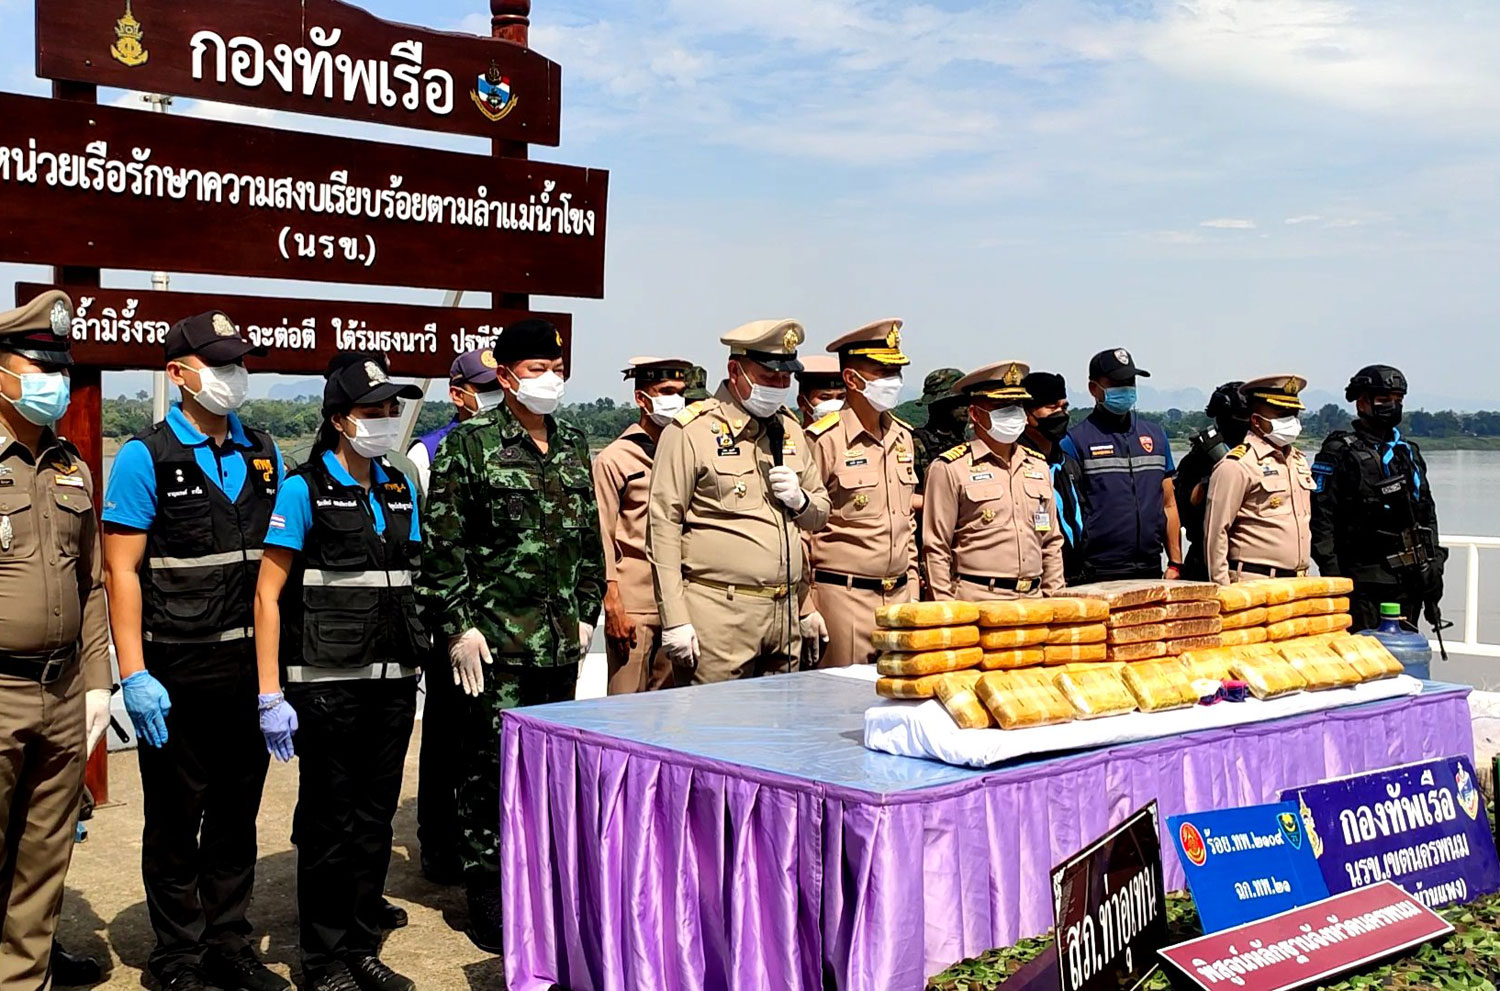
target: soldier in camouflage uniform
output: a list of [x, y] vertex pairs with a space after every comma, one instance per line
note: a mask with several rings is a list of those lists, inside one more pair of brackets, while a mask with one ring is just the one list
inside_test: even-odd
[[549, 322], [530, 319], [504, 329], [492, 351], [505, 396], [504, 404], [458, 425], [441, 446], [432, 466], [422, 573], [417, 590], [430, 626], [446, 635], [456, 683], [463, 687], [459, 751], [458, 816], [471, 922], [469, 936], [482, 950], [501, 953], [499, 874], [499, 734], [504, 709], [573, 699], [578, 670], [605, 595], [604, 563], [586, 438], [582, 431], [551, 416], [563, 396], [561, 336]]
[[969, 397], [955, 392], [955, 385], [965, 374], [958, 368], [941, 368], [928, 374], [924, 382], [923, 395], [917, 403], [928, 410], [924, 426], [911, 429], [915, 450], [916, 487], [915, 508], [917, 516], [917, 550], [921, 599], [930, 598], [925, 569], [921, 516], [928, 470], [934, 460], [946, 451], [965, 442], [969, 435], [968, 421]]

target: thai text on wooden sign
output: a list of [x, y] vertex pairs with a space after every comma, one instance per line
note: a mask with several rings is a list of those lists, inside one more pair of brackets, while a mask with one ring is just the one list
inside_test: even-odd
[[164, 364], [163, 342], [170, 325], [190, 315], [217, 309], [227, 313], [251, 343], [271, 349], [266, 357], [247, 357], [250, 370], [298, 374], [323, 374], [332, 356], [345, 350], [385, 354], [394, 375], [444, 378], [457, 354], [492, 345], [502, 327], [533, 315], [545, 318], [558, 327], [568, 345], [571, 335], [571, 318], [568, 314], [231, 295], [106, 289], [86, 287], [19, 284], [16, 289], [18, 304], [52, 288], [60, 288], [73, 298], [72, 355], [79, 364], [106, 369], [156, 368]]
[[37, 4], [37, 74], [42, 77], [544, 145], [559, 142], [560, 68], [540, 54], [508, 42], [391, 23], [338, 0], [239, 0], [218, 3], [190, 0], [45, 0]]
[[595, 297], [602, 296], [607, 172], [517, 159], [498, 159], [0, 93], [0, 260], [112, 268], [156, 268], [221, 275]]

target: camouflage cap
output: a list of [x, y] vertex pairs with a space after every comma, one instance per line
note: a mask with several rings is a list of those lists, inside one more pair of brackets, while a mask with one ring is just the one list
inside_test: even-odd
[[687, 376], [687, 388], [684, 393], [685, 400], [690, 403], [708, 399], [710, 395], [707, 386], [707, 370], [701, 366], [693, 365]]
[[923, 394], [917, 403], [922, 406], [928, 406], [945, 400], [962, 398], [956, 391], [955, 386], [965, 373], [959, 368], [941, 368], [928, 374], [924, 381]]

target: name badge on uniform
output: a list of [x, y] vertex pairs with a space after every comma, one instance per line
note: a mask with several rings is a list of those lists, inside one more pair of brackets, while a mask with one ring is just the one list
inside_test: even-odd
[[1033, 522], [1034, 530], [1039, 533], [1049, 532], [1051, 530], [1050, 513], [1046, 510], [1039, 510], [1034, 513]]
[[1267, 477], [1273, 477], [1278, 475], [1280, 471], [1273, 465], [1267, 464], [1261, 466], [1263, 475]]
[[896, 461], [899, 463], [911, 463], [915, 460], [911, 453], [902, 451], [898, 451], [896, 455]]
[[736, 446], [729, 447], [721, 447], [716, 451], [717, 456], [738, 456], [740, 453], [740, 449]]
[[1090, 447], [1090, 455], [1093, 457], [1100, 457], [1113, 455], [1115, 451], [1113, 444], [1100, 446], [1096, 445]]
[[971, 474], [971, 481], [976, 482], [981, 481], [992, 480], [994, 477], [993, 473], [989, 472], [982, 472], [984, 473]]
[[789, 440], [783, 442], [782, 451], [783, 455], [796, 455], [797, 451], [796, 445]]
[[844, 461], [846, 467], [855, 467], [868, 465], [868, 458], [858, 457], [860, 458], [849, 458]]
[[1045, 478], [1046, 476], [1040, 471], [1029, 470], [1024, 473], [1026, 478], [1040, 480]]
[[84, 488], [84, 481], [81, 477], [75, 476], [55, 476], [55, 482], [58, 486], [62, 486], [80, 488]]

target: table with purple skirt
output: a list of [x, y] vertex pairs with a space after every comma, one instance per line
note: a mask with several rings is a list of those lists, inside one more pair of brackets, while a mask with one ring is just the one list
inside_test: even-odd
[[[961, 959], [1043, 933], [1053, 925], [1049, 869], [1143, 805], [1157, 799], [1163, 815], [1272, 801], [1285, 786], [1474, 750], [1466, 688], [1428, 683], [1419, 695], [1248, 725], [1015, 762], [982, 770], [873, 752], [863, 747], [864, 711], [873, 701], [872, 684], [823, 671], [694, 688], [507, 711], [502, 728], [502, 853], [506, 978], [511, 991], [564, 988], [574, 991], [764, 991], [768, 989], [907, 991]], [[1184, 875], [1165, 836], [1167, 888], [1184, 888]]]

